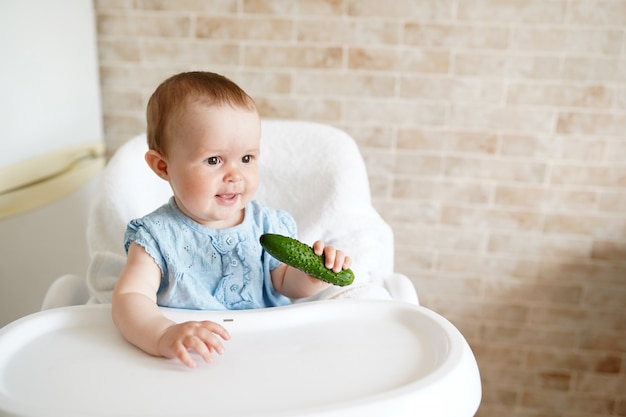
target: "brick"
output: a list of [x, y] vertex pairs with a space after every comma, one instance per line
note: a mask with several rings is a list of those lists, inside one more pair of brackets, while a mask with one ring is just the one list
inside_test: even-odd
[[501, 139], [500, 154], [508, 156], [545, 158], [552, 157], [557, 157], [561, 149], [561, 141], [553, 136], [553, 134], [502, 134]]
[[437, 269], [445, 272], [474, 274], [486, 278], [497, 278], [506, 277], [507, 280], [516, 278], [533, 279], [537, 276], [538, 266], [538, 262], [533, 260], [516, 257], [496, 257], [485, 255], [478, 256], [474, 254], [452, 253], [445, 251], [441, 251], [438, 256]]
[[386, 99], [384, 100], [362, 99], [343, 100], [344, 106], [343, 116], [346, 121], [355, 122], [366, 120], [370, 122], [376, 121], [382, 124], [387, 123], [393, 123], [398, 125], [411, 126], [436, 126], [444, 124], [445, 113], [445, 109], [443, 105], [435, 104], [426, 104], [416, 103], [412, 101], [401, 101]]
[[444, 50], [425, 50], [414, 48], [404, 48], [400, 49], [396, 48], [376, 47], [354, 47], [349, 49], [348, 54], [348, 68], [356, 70], [397, 71], [409, 71], [417, 73], [429, 73], [434, 74], [438, 73], [447, 74], [450, 68], [450, 53]]
[[265, 94], [288, 94], [292, 89], [292, 77], [289, 73], [275, 72], [270, 72], [259, 70], [248, 70], [244, 71], [237, 71], [229, 76], [233, 79], [237, 79], [238, 84], [253, 97], [256, 97]]
[[245, 13], [262, 14], [270, 14], [283, 15], [287, 14], [300, 15], [337, 15], [343, 12], [344, 0], [313, 0], [299, 1], [295, 2], [290, 0], [245, 0], [243, 3]]
[[626, 24], [626, 2], [619, 0], [598, 0], [591, 2], [574, 2], [568, 5], [566, 17], [566, 22], [571, 24], [594, 25], [611, 25], [622, 26]]
[[497, 104], [502, 102], [502, 98], [504, 94], [504, 83], [498, 80], [472, 80], [443, 78], [438, 76], [420, 75], [422, 76], [402, 76], [399, 80], [399, 96], [421, 101], [433, 100], [452, 101], [455, 103], [470, 103], [475, 105], [479, 103], [492, 104]]
[[585, 372], [587, 373], [581, 373], [578, 378], [575, 386], [575, 390], [581, 392], [595, 392], [597, 386], [602, 386], [605, 394], [617, 396], [626, 393], [626, 378], [619, 375], [612, 374], [600, 374]]
[[602, 191], [599, 195], [599, 200], [598, 205], [601, 210], [607, 212], [613, 212], [622, 213], [626, 212], [626, 192], [616, 191]]
[[437, 151], [444, 151], [452, 153], [461, 153], [483, 155], [492, 155], [497, 152], [498, 144], [498, 139], [497, 135], [487, 132], [458, 131], [442, 130], [434, 130], [402, 128], [398, 131], [397, 146], [398, 150], [409, 150], [426, 152]]
[[562, 208], [584, 210], [591, 210], [595, 209], [598, 197], [596, 192], [588, 190], [558, 190], [554, 191], [548, 188], [537, 186], [531, 186], [500, 185], [496, 187], [495, 196], [495, 203], [499, 205], [510, 206], [530, 207], [546, 209], [560, 209]]
[[237, 0], [179, 0], [175, 1], [165, 0], [142, 0], [137, 2], [141, 9], [168, 12], [186, 12], [193, 11], [198, 12], [221, 13], [232, 13], [237, 11]]
[[[603, 329], [608, 329], [617, 331], [626, 330], [626, 324], [623, 317], [617, 317], [610, 309], [610, 305], [606, 309], [607, 311], [601, 311], [593, 308], [589, 308], [586, 302], [582, 300], [583, 307], [579, 306], [538, 306], [533, 308], [529, 320], [530, 324], [534, 323], [548, 325], [563, 328], [574, 328], [579, 330], [583, 330], [588, 328]], [[596, 306], [600, 308], [604, 306]]]
[[148, 15], [134, 16], [125, 16], [106, 14], [99, 14], [97, 17], [98, 32], [100, 37], [111, 36], [117, 37], [124, 36], [182, 37], [190, 37], [190, 17], [170, 16], [152, 16]]
[[542, 224], [542, 215], [536, 212], [514, 210], [484, 209], [443, 205], [441, 212], [441, 221], [443, 224], [459, 226], [464, 228], [514, 230], [541, 230]]
[[[479, 363], [487, 364], [491, 363], [496, 367], [503, 366], [510, 369], [513, 368], [520, 368], [525, 362], [525, 352], [515, 347], [507, 346], [495, 346], [486, 341], [482, 342], [477, 342], [472, 345], [472, 350], [476, 358]], [[497, 375], [503, 371], [500, 369]]]
[[404, 25], [404, 39], [405, 43], [422, 47], [435, 48], [472, 49], [503, 49], [508, 47], [509, 29], [505, 26], [466, 25], [450, 24], [430, 24], [409, 22]]
[[300, 72], [293, 75], [293, 93], [304, 96], [311, 95], [347, 96], [356, 97], [393, 97], [395, 92], [395, 78], [384, 74], [361, 74], [325, 73], [310, 73]]
[[120, 10], [125, 11], [134, 9], [136, 6], [136, 0], [94, 0], [94, 5], [96, 10], [100, 10], [104, 9], [109, 10]]
[[596, 414], [611, 414], [615, 401], [607, 396], [601, 396], [587, 395], [579, 393], [574, 394], [564, 393], [558, 393], [542, 391], [528, 391], [524, 393], [522, 400], [522, 405], [529, 407], [538, 408], [554, 411], [571, 409], [579, 411], [585, 415]]
[[416, 250], [413, 248], [410, 250], [400, 249], [396, 251], [396, 261], [400, 266], [405, 265], [408, 271], [428, 271], [433, 269], [433, 254], [429, 251]]
[[566, 56], [563, 60], [563, 73], [561, 77], [565, 80], [574, 80], [579, 81], [604, 83], [609, 82], [619, 82], [624, 83], [626, 80], [623, 63], [619, 58], [610, 57]]
[[561, 147], [561, 159], [579, 161], [582, 163], [594, 161], [602, 162], [606, 160], [607, 148], [606, 142], [601, 139], [589, 139], [583, 138], [579, 139], [575, 137], [567, 136], [562, 136]]
[[[584, 301], [585, 305], [603, 309], [603, 310], [626, 311], [626, 289], [618, 285], [606, 285], [594, 284], [592, 289], [585, 294]], [[621, 318], [623, 321], [622, 328], [626, 331], [626, 313], [624, 313]]]
[[566, 9], [566, 1], [550, 0], [551, 1], [535, 0], [466, 0], [459, 2], [458, 11], [459, 20], [466, 20], [484, 22], [495, 22], [499, 23], [508, 22], [541, 23], [549, 23], [556, 24], [564, 22], [564, 13]]
[[543, 256], [550, 257], [577, 257], [588, 258], [591, 251], [591, 243], [590, 239], [580, 238], [554, 237], [530, 235], [516, 235], [500, 233], [491, 233], [488, 248], [490, 252], [497, 253], [505, 253], [539, 257]]
[[539, 28], [531, 26], [519, 26], [512, 30], [510, 45], [511, 50], [530, 51], [546, 51], [582, 55], [588, 55], [591, 50], [593, 54], [612, 55], [619, 55], [621, 46], [621, 34], [619, 29], [578, 27], [573, 26], [566, 29], [559, 27]]
[[[572, 260], [552, 261], [538, 262], [538, 279], [543, 280], [585, 283], [595, 286], [600, 286], [606, 284], [610, 285], [623, 283], [623, 277], [626, 276], [626, 265], [622, 265], [618, 263], [603, 262], [601, 261], [580, 259]], [[592, 245], [592, 257], [594, 256]]]
[[532, 329], [524, 326], [484, 324], [480, 326], [480, 332], [482, 340], [489, 340], [496, 344], [514, 344], [520, 346], [548, 346], [558, 348], [566, 348], [573, 345], [576, 341], [576, 332], [572, 330], [556, 329], [542, 329], [535, 327]]
[[[502, 388], [498, 384], [484, 391], [481, 404], [503, 406], [507, 409], [513, 409], [519, 400], [518, 399], [519, 394], [518, 390], [509, 388]], [[502, 410], [500, 410], [493, 416], [501, 416]], [[478, 416], [482, 416], [483, 414], [479, 412]]]
[[101, 40], [100, 40], [98, 42], [98, 50], [99, 60], [102, 62], [122, 62], [126, 63], [133, 62], [139, 62], [141, 59], [141, 47], [138, 41]]
[[[509, 278], [504, 280], [496, 276], [494, 279], [486, 280], [484, 284], [484, 294], [487, 299], [498, 299], [518, 302], [519, 303], [530, 303], [555, 304], [567, 306], [578, 305], [583, 297], [583, 286], [579, 284], [574, 284], [556, 283], [558, 284], [528, 282], [528, 279], [515, 279]], [[546, 326], [551, 326], [550, 321], [542, 323]]]
[[458, 129], [495, 129], [512, 131], [522, 133], [532, 132], [537, 133], [546, 133], [553, 132], [555, 123], [556, 116], [555, 112], [549, 109], [538, 109], [519, 108], [495, 106], [476, 106], [456, 104], [451, 107], [448, 123], [451, 127]]
[[142, 62], [162, 63], [177, 62], [177, 63], [221, 65], [236, 64], [239, 62], [239, 46], [229, 43], [219, 44], [200, 42], [178, 41], [167, 41], [147, 40], [142, 42]]
[[282, 18], [252, 18], [230, 17], [203, 17], [201, 16], [196, 19], [196, 38], [202, 38], [231, 40], [236, 39], [244, 40], [267, 41], [288, 41], [292, 38], [293, 28], [293, 21]]
[[392, 196], [397, 199], [420, 200], [434, 200], [438, 201], [462, 203], [483, 204], [487, 203], [490, 193], [490, 187], [484, 184], [447, 181], [439, 181], [421, 180], [410, 178], [400, 178], [393, 181], [393, 191]]
[[390, 150], [393, 145], [394, 134], [390, 126], [364, 126], [359, 123], [354, 125], [345, 125], [340, 127], [354, 138], [361, 148], [378, 148], [382, 150]]
[[525, 55], [509, 53], [494, 53], [479, 51], [475, 51], [469, 52], [463, 51], [454, 53], [453, 60], [452, 73], [456, 75], [467, 76], [474, 76], [483, 78], [496, 77], [504, 77], [518, 79], [528, 79], [532, 80], [549, 79], [556, 79], [561, 77], [561, 60], [555, 57], [542, 55]]
[[490, 180], [517, 181], [521, 182], [538, 183], [543, 182], [546, 175], [547, 166], [542, 163], [537, 163], [530, 161], [517, 161], [492, 158], [486, 159], [481, 158], [455, 157], [446, 157], [444, 164], [444, 171], [446, 176], [465, 178], [469, 177]]
[[[622, 139], [623, 140], [618, 139], [614, 140], [608, 140], [605, 146], [607, 150], [606, 153], [606, 160], [612, 162], [621, 163], [626, 161], [626, 140]], [[625, 96], [626, 94], [626, 90], [624, 90]]]
[[347, 11], [349, 15], [357, 17], [400, 18], [402, 19], [411, 18], [416, 19], [451, 19], [453, 10], [453, 0], [425, 0], [417, 2], [410, 0], [397, 0], [390, 2], [382, 2], [378, 0], [346, 0], [347, 4]]
[[289, 98], [285, 98], [265, 97], [262, 95], [255, 99], [261, 117], [270, 118], [282, 118], [307, 120], [331, 123], [339, 119], [341, 110], [338, 102], [330, 99], [324, 100], [297, 101]]
[[482, 323], [486, 321], [504, 323], [525, 323], [529, 314], [529, 307], [521, 304], [510, 303], [509, 301], [497, 302], [472, 301], [466, 299], [462, 300], [455, 301], [452, 295], [448, 295], [443, 298], [435, 298], [434, 302], [430, 303], [431, 307], [440, 314], [447, 318], [452, 318], [457, 317]]
[[551, 214], [546, 216], [544, 227], [545, 232], [549, 233], [570, 234], [576, 234], [585, 236], [613, 238], [619, 238], [625, 236], [626, 226], [626, 220], [622, 217], [608, 217], [587, 215], [555, 214]]
[[117, 91], [111, 90], [111, 93], [102, 99], [102, 106], [104, 111], [133, 111], [146, 105], [147, 100], [144, 100], [143, 95], [138, 91], [127, 91], [129, 90]]
[[626, 259], [626, 246], [623, 241], [594, 240], [593, 244], [592, 251], [591, 255], [593, 259], [608, 260], [615, 260], [617, 261]]
[[619, 374], [623, 365], [623, 361], [621, 355], [616, 353], [573, 350], [537, 349], [532, 349], [528, 352], [526, 361], [528, 367], [540, 369], [568, 370], [572, 371], [615, 374]]
[[[481, 281], [475, 277], [460, 277], [450, 276], [426, 277], [420, 275], [416, 287], [419, 294], [428, 294], [429, 297], [435, 297], [439, 298], [446, 297], [474, 297], [480, 294]], [[458, 316], [448, 318], [458, 323], [465, 320], [473, 325], [478, 324], [474, 319]]]
[[[393, 228], [398, 245], [405, 245], [417, 248], [426, 249], [437, 248], [440, 250], [454, 250], [472, 252], [479, 252], [483, 247], [485, 238], [484, 234], [469, 231], [460, 233], [434, 227], [402, 224]], [[439, 283], [443, 284], [443, 281]]]
[[[109, 113], [105, 118], [104, 122], [112, 124], [115, 127], [109, 130], [112, 132], [121, 132], [125, 133], [132, 132], [136, 134], [142, 133], [145, 129], [145, 119], [144, 115], [140, 113], [124, 112], [117, 113]], [[127, 140], [130, 136], [126, 138]]]
[[626, 114], [589, 113], [562, 112], [558, 118], [557, 131], [562, 133], [571, 134], [613, 135], [618, 136], [622, 135], [624, 131], [624, 126], [626, 126]]
[[622, 188], [626, 186], [626, 167], [618, 166], [610, 166], [600, 165], [588, 166], [577, 164], [560, 164], [552, 167], [550, 181], [553, 184], [566, 185], [574, 185], [606, 187]]
[[309, 42], [319, 42], [335, 44], [366, 45], [380, 44], [385, 45], [396, 45], [400, 43], [399, 34], [396, 24], [386, 21], [375, 20], [357, 21], [347, 21], [341, 18], [326, 18], [322, 19], [312, 19], [310, 18], [299, 20], [295, 23], [295, 35], [298, 41]]
[[596, 329], [587, 328], [580, 334], [578, 346], [584, 349], [607, 351], [620, 352], [626, 351], [626, 330], [616, 331], [612, 329]]
[[286, 46], [244, 45], [244, 65], [254, 67], [283, 68], [320, 68], [325, 69], [341, 67], [343, 58], [343, 52], [341, 48], [335, 47], [309, 46]]
[[508, 206], [537, 207], [543, 207], [546, 201], [549, 197], [549, 192], [545, 189], [540, 187], [512, 186], [501, 185], [496, 188], [495, 199], [496, 204]]
[[391, 177], [393, 172], [394, 167], [394, 157], [393, 152], [390, 151], [385, 153], [373, 151], [364, 151], [362, 155], [367, 168], [368, 168], [368, 172], [377, 175], [383, 175]]
[[570, 107], [601, 108], [611, 108], [617, 92], [613, 89], [600, 85], [587, 86], [569, 85], [554, 85], [518, 83], [514, 83], [508, 87], [507, 96], [507, 103], [514, 105], [524, 105], [547, 106]]

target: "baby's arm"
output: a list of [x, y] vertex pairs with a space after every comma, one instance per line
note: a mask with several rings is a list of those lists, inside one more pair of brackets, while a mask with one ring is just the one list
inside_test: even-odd
[[[330, 284], [313, 277], [304, 272], [285, 264], [282, 264], [271, 272], [271, 276], [273, 285], [276, 290], [287, 297], [297, 299], [312, 296], [327, 288]], [[316, 241], [313, 246], [314, 252], [318, 255], [324, 254], [325, 262], [325, 266], [335, 272], [339, 272], [343, 269], [348, 269], [351, 265], [351, 259], [341, 251], [331, 246], [326, 246], [320, 241]]]
[[194, 367], [195, 363], [187, 351], [192, 349], [206, 361], [210, 361], [212, 352], [223, 353], [223, 348], [220, 337], [225, 340], [229, 339], [229, 333], [221, 325], [209, 321], [197, 322], [192, 321], [178, 324], [166, 318], [159, 309], [156, 303], [156, 294], [160, 283], [161, 271], [152, 258], [139, 244], [131, 243], [128, 253], [127, 261], [113, 292], [112, 305], [113, 321], [126, 340], [152, 355], [179, 359], [187, 366]]

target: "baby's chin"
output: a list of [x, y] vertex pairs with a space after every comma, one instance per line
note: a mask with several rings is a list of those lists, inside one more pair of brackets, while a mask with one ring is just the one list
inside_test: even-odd
[[233, 207], [225, 212], [221, 209], [219, 213], [215, 212], [201, 219], [196, 218], [195, 221], [205, 226], [218, 229], [232, 227], [242, 223], [245, 216], [245, 205], [241, 206]]

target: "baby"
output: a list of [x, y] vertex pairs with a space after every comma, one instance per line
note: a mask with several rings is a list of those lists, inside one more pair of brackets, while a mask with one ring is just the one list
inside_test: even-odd
[[[208, 363], [214, 353], [224, 353], [222, 341], [230, 338], [226, 329], [211, 321], [176, 323], [164, 317], [158, 306], [191, 309], [217, 310], [262, 308], [289, 304], [291, 300], [311, 296], [327, 288], [327, 284], [272, 258], [259, 244], [259, 235], [269, 232], [296, 237], [296, 223], [288, 213], [266, 207], [253, 199], [259, 186], [260, 118], [254, 102], [239, 86], [223, 76], [207, 72], [189, 72], [176, 75], [164, 81], [151, 96], [147, 108], [147, 133], [149, 149], [144, 158], [156, 175], [169, 182], [174, 195], [166, 204], [144, 217], [130, 221], [125, 236], [127, 259], [113, 293], [112, 312], [115, 325], [127, 340], [152, 355], [178, 359], [191, 368], [197, 365], [188, 351], [194, 351]], [[324, 254], [327, 267], [336, 272], [351, 267], [351, 259], [341, 251], [318, 240], [312, 247], [318, 255]]]

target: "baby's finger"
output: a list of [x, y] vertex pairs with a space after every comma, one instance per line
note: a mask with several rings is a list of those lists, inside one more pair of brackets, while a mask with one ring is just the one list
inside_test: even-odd
[[[198, 329], [197, 335], [211, 352], [216, 352], [220, 354], [224, 353], [224, 345], [223, 345], [219, 335], [214, 332], [209, 328], [203, 326], [202, 328]], [[228, 333], [225, 334], [228, 336]]]
[[175, 354], [174, 356], [178, 359], [184, 364], [190, 368], [195, 368], [196, 364], [189, 354], [186, 347], [185, 348], [184, 344], [179, 344], [175, 349]]
[[347, 256], [343, 252], [338, 250], [336, 253], [335, 264], [334, 262], [334, 267], [332, 268], [334, 272], [340, 272], [341, 270], [350, 268], [351, 264], [351, 259]]
[[210, 321], [204, 321], [200, 323], [202, 324], [201, 325], [212, 333], [219, 335], [223, 340], [228, 340], [230, 339], [230, 335], [226, 328], [225, 328], [217, 323]]
[[207, 322], [206, 324], [202, 322], [202, 327], [198, 330], [197, 335], [207, 347], [211, 351], [220, 354], [224, 354], [224, 347], [222, 343], [220, 338], [227, 340], [231, 337], [226, 330], [222, 328], [213, 328], [212, 324]]
[[210, 363], [212, 360], [211, 350], [205, 341], [198, 337], [193, 337], [186, 348], [191, 349], [201, 356], [206, 363]]
[[312, 247], [315, 254], [319, 256], [321, 256], [324, 252], [325, 246], [323, 242], [318, 240], [319, 241], [315, 241]]
[[332, 269], [334, 268], [337, 251], [334, 247], [326, 246], [323, 250], [325, 268]]
[[[327, 256], [327, 267], [335, 272], [340, 272], [343, 268], [344, 262], [346, 257], [342, 250], [333, 250], [333, 255], [334, 256], [330, 257]], [[329, 260], [333, 262], [328, 262]]]

